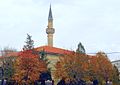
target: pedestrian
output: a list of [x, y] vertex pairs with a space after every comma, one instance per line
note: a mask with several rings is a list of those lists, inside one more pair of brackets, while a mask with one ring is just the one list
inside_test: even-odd
[[93, 85], [98, 85], [98, 80], [96, 79], [94, 80], [93, 81]]
[[108, 85], [112, 85], [112, 80], [109, 81], [108, 79], [107, 84]]
[[109, 85], [112, 85], [112, 80], [110, 80]]
[[45, 80], [45, 85], [52, 85], [52, 81], [48, 80], [46, 82]]
[[54, 85], [54, 80], [52, 80], [52, 85]]
[[45, 80], [40, 80], [41, 84], [41, 85], [45, 85]]
[[6, 85], [7, 81], [6, 79], [2, 79], [1, 85]]
[[3, 85], [6, 85], [7, 81], [8, 80], [4, 79]]
[[2, 85], [3, 85], [4, 81], [4, 79], [2, 79], [1, 84]]
[[0, 80], [0, 85], [2, 85], [2, 80]]

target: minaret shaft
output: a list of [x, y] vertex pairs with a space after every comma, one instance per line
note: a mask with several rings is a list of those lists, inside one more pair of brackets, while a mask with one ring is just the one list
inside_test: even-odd
[[53, 46], [53, 34], [48, 34], [47, 38], [48, 36], [48, 46], [54, 47]]

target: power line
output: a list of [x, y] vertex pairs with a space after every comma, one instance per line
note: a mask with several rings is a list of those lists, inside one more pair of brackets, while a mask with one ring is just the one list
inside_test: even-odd
[[[120, 52], [103, 52], [106, 54], [120, 54]], [[89, 54], [98, 54], [96, 53], [86, 53]]]

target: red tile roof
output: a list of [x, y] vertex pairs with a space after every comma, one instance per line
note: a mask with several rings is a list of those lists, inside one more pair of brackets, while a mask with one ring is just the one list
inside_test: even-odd
[[13, 57], [18, 56], [18, 52], [14, 52], [10, 53], [6, 56], [15, 56]]
[[[39, 51], [39, 52], [44, 50], [46, 53], [55, 54], [61, 54], [59, 55], [68, 54], [73, 52], [75, 51], [72, 51], [68, 50], [55, 47], [47, 46], [41, 46], [34, 49], [38, 51]], [[10, 57], [11, 56], [18, 56], [19, 52], [13, 52], [7, 55], [8, 56]], [[2, 57], [1, 55], [0, 59]]]
[[[43, 51], [45, 51], [47, 53], [54, 54], [58, 54], [62, 55], [72, 53], [75, 51], [72, 51], [60, 48], [48, 46], [41, 46], [34, 49], [38, 51], [38, 52]], [[7, 55], [8, 57], [12, 56], [17, 57], [19, 54], [19, 52], [13, 52]], [[89, 56], [90, 59], [94, 58], [94, 56], [90, 55], [86, 55]], [[1, 55], [0, 58], [3, 58]]]
[[54, 47], [48, 46], [43, 46], [35, 48], [37, 51], [42, 51], [43, 50], [48, 53], [63, 54], [65, 54], [73, 52], [73, 51], [63, 49]]

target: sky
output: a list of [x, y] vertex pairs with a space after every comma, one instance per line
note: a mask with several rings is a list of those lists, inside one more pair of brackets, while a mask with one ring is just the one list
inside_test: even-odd
[[[27, 33], [33, 37], [31, 38], [35, 41], [34, 42], [35, 47], [44, 46], [42, 45], [47, 45], [47, 35], [45, 31], [46, 31], [48, 20], [48, 16], [50, 4], [51, 2], [52, 11], [54, 22], [53, 22], [55, 30], [54, 39], [54, 46], [57, 47], [66, 49], [71, 50], [76, 50], [77, 48], [78, 43], [81, 42], [84, 46], [86, 50], [86, 53], [90, 54], [91, 53], [96, 53], [99, 51], [103, 51], [106, 53], [116, 52], [120, 52], [120, 22], [120, 0], [0, 0], [0, 48], [2, 49], [5, 47], [9, 47], [14, 48], [18, 50], [21, 50], [26, 41]], [[120, 53], [113, 53], [108, 55], [111, 61], [117, 60], [120, 59]]]

